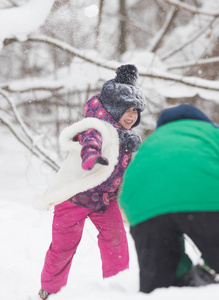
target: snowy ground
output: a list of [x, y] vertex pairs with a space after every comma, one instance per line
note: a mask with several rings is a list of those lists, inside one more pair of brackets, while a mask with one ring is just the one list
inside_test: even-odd
[[[7, 130], [0, 127], [1, 142], [0, 147], [1, 156], [0, 161], [1, 170], [0, 175], [0, 241], [1, 245], [0, 252], [1, 256], [0, 267], [0, 271], [1, 300], [39, 300], [37, 293], [40, 287], [40, 275], [45, 253], [50, 243], [52, 216], [52, 211], [48, 211], [40, 212], [33, 209], [32, 204], [33, 197], [44, 189], [47, 182], [51, 174], [40, 162], [29, 154], [27, 150], [12, 137]], [[87, 299], [92, 300], [118, 300], [140, 300], [144, 299], [155, 300], [195, 300], [218, 299], [219, 295], [219, 286], [215, 285], [199, 288], [177, 288], [159, 289], [148, 295], [144, 294], [138, 292], [138, 266], [133, 242], [129, 234], [128, 235], [130, 250], [130, 269], [121, 273], [114, 277], [103, 280], [101, 276], [101, 263], [96, 238], [96, 230], [88, 219], [82, 241], [75, 256], [71, 270], [67, 287], [63, 288], [58, 294], [49, 296], [51, 300], [83, 300]]]

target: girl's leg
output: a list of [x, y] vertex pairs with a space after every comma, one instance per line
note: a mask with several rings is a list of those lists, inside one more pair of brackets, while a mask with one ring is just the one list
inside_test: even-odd
[[127, 241], [126, 232], [124, 228], [123, 221], [118, 204], [116, 200], [111, 200], [108, 209], [102, 214], [91, 212], [89, 216], [91, 220], [99, 231], [98, 238], [98, 245], [100, 250], [102, 262], [102, 269], [104, 278], [109, 277], [115, 275], [119, 272], [129, 267], [129, 260], [128, 245]]
[[69, 272], [72, 260], [82, 236], [83, 229], [85, 220], [90, 210], [80, 207], [68, 201], [67, 201], [55, 206], [54, 213], [52, 232], [52, 242], [47, 252], [44, 265], [41, 276], [41, 283], [42, 289], [49, 293], [57, 293], [62, 287], [66, 285]]

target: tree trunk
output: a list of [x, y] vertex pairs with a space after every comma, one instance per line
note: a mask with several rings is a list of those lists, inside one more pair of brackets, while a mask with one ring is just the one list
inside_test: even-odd
[[126, 51], [127, 47], [126, 43], [127, 35], [127, 17], [126, 4], [126, 0], [120, 0], [119, 3], [120, 7], [119, 8], [119, 12], [120, 18], [119, 25], [120, 31], [119, 40], [118, 51], [119, 55], [121, 55]]

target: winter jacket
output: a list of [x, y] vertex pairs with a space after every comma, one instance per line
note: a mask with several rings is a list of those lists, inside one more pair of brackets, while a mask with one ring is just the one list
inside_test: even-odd
[[[119, 150], [118, 162], [110, 176], [104, 181], [100, 182], [100, 184], [93, 187], [93, 188], [77, 194], [68, 200], [82, 207], [88, 208], [94, 210], [95, 212], [99, 212], [103, 213], [108, 207], [109, 203], [112, 199], [117, 199], [118, 191], [121, 184], [123, 175], [126, 168], [131, 158], [131, 153], [122, 147], [120, 145]], [[79, 142], [82, 144], [81, 155], [83, 164], [87, 157], [96, 157], [102, 154], [101, 151], [101, 136], [97, 130], [91, 129], [87, 131], [80, 134], [80, 138]], [[101, 156], [101, 157], [107, 161], [105, 157]]]
[[185, 113], [191, 107], [183, 106], [178, 111], [178, 117], [173, 119], [171, 115], [165, 113], [165, 118], [162, 117], [158, 122], [159, 126], [147, 139], [140, 147], [134, 159], [130, 164], [124, 177], [124, 183], [122, 187], [122, 192], [120, 196], [120, 203], [126, 214], [131, 226], [133, 226], [150, 218], [164, 214], [178, 212], [215, 211], [219, 211], [219, 129], [210, 122], [206, 120], [182, 116], [181, 112]]
[[[34, 202], [35, 209], [44, 209], [62, 202], [68, 200], [80, 206], [88, 208], [98, 212], [104, 212], [108, 206], [110, 199], [117, 197], [118, 190], [122, 181], [123, 174], [131, 158], [131, 153], [135, 151], [140, 139], [132, 130], [128, 131], [122, 128], [120, 124], [113, 119], [105, 110], [95, 95], [87, 103], [85, 107], [85, 118], [64, 129], [60, 136], [60, 144], [63, 149], [70, 153], [58, 172], [44, 195], [37, 197]], [[108, 161], [108, 165], [103, 165], [98, 163], [90, 170], [83, 170], [82, 165], [84, 158], [87, 154], [90, 145], [92, 152], [98, 152]], [[123, 137], [128, 135], [126, 139]]]

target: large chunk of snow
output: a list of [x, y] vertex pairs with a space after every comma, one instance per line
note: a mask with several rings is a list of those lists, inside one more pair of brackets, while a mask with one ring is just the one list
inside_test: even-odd
[[30, 0], [26, 4], [22, 6], [5, 9], [0, 9], [0, 39], [1, 43], [6, 39], [15, 37], [22, 40], [25, 39], [27, 35], [37, 30], [45, 21], [52, 7], [54, 0]]

